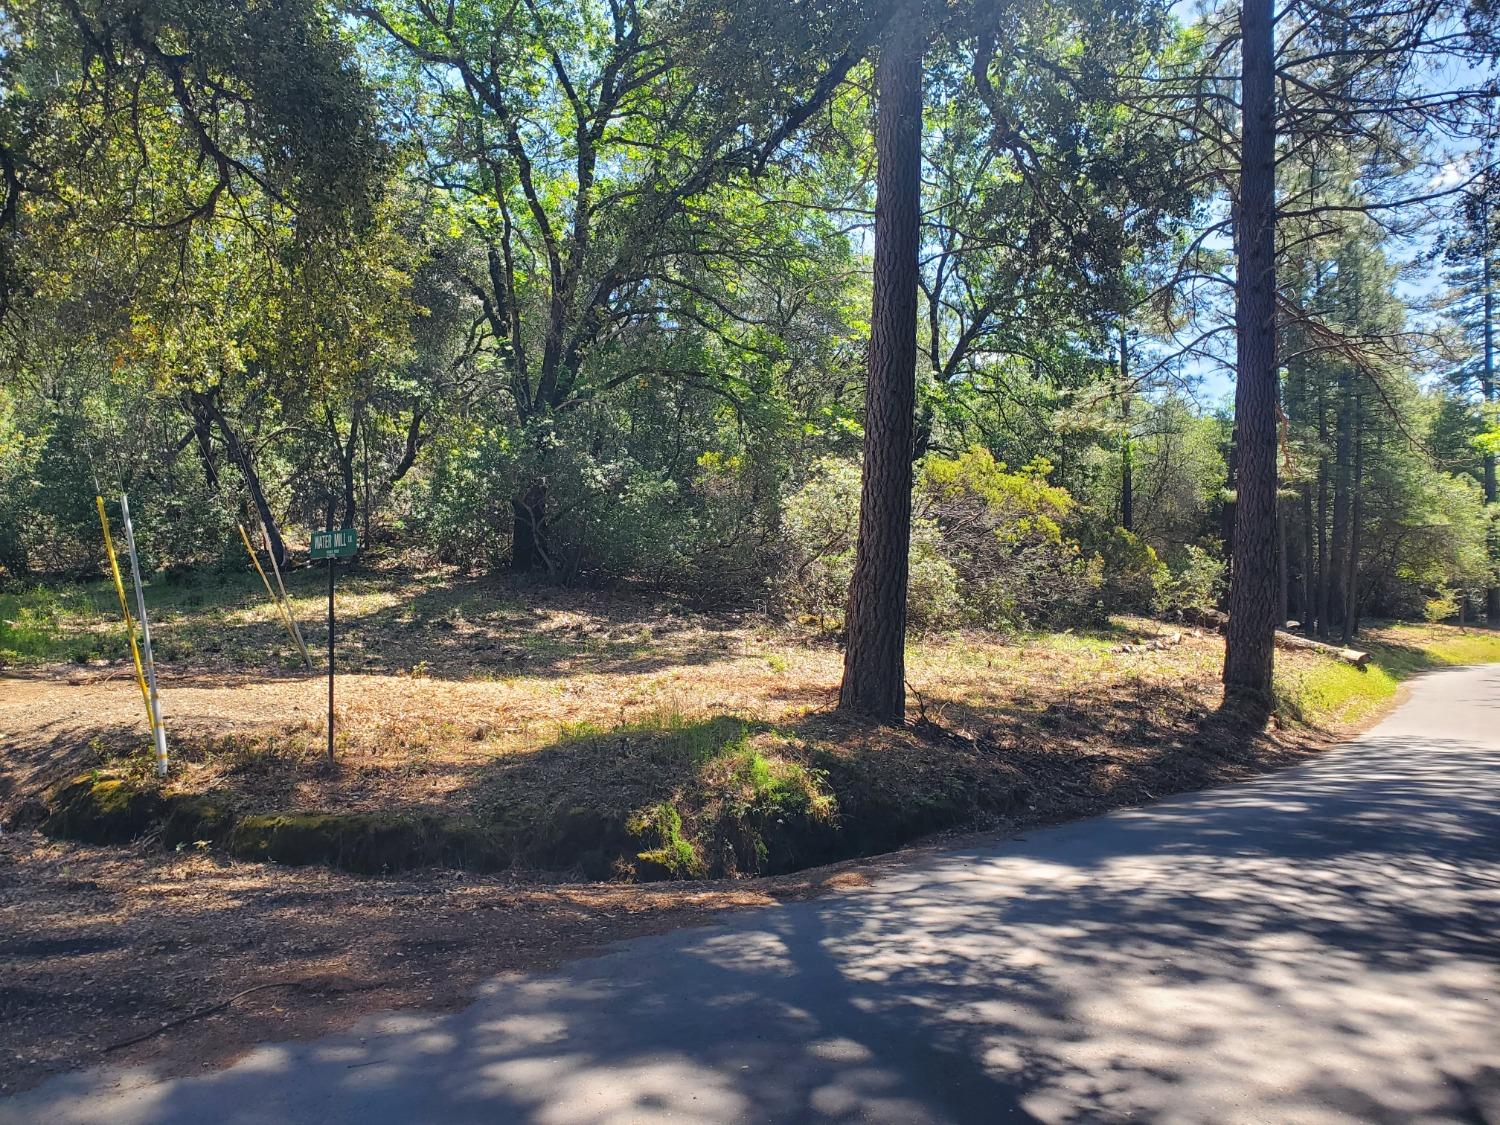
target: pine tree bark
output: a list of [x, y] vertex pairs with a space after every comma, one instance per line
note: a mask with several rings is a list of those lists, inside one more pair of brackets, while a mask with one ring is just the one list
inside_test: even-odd
[[1131, 427], [1132, 392], [1129, 383], [1129, 342], [1123, 324], [1119, 331], [1121, 393], [1121, 417], [1123, 436], [1121, 459], [1120, 525], [1125, 531], [1134, 531], [1133, 508], [1133, 439]]
[[1304, 632], [1311, 632], [1315, 615], [1313, 603], [1317, 577], [1315, 571], [1316, 564], [1313, 519], [1312, 482], [1304, 482], [1301, 492], [1302, 524], [1301, 531], [1302, 553], [1299, 592], [1299, 617]]
[[1357, 384], [1352, 400], [1353, 459], [1350, 486], [1352, 512], [1347, 557], [1344, 578], [1344, 608], [1342, 624], [1342, 642], [1348, 646], [1358, 629], [1360, 564], [1364, 509], [1361, 494], [1364, 469], [1364, 447], [1362, 401]]
[[[1330, 599], [1328, 541], [1328, 494], [1330, 478], [1326, 454], [1320, 453], [1318, 465], [1317, 485], [1316, 535], [1317, 541], [1318, 573], [1316, 624], [1316, 632], [1321, 637], [1327, 637], [1330, 612]], [[1319, 418], [1320, 449], [1326, 449], [1328, 442], [1326, 407], [1323, 398], [1323, 392], [1320, 387], [1318, 402]]]
[[1330, 538], [1330, 565], [1328, 569], [1328, 618], [1320, 633], [1331, 637], [1336, 629], [1342, 630], [1346, 600], [1346, 577], [1349, 547], [1349, 539], [1352, 413], [1352, 398], [1349, 387], [1351, 373], [1345, 367], [1340, 373], [1335, 407], [1336, 411], [1332, 520]]
[[1276, 407], [1278, 395], [1275, 312], [1275, 139], [1273, 0], [1243, 0], [1241, 16], [1242, 100], [1240, 185], [1236, 234], [1237, 269], [1236, 290], [1237, 381], [1235, 402], [1236, 442], [1236, 513], [1224, 675], [1226, 707], [1262, 718], [1270, 714], [1277, 600], [1276, 503]]
[[[1491, 220], [1488, 205], [1490, 184], [1486, 181], [1480, 216], [1482, 235], [1482, 273], [1483, 361], [1481, 371], [1481, 393], [1486, 405], [1497, 401], [1495, 350], [1494, 249], [1490, 243]], [[1500, 500], [1497, 496], [1497, 460], [1494, 451], [1486, 451], [1483, 456], [1483, 494], [1490, 521], [1488, 529], [1489, 560], [1493, 569], [1500, 571]], [[1486, 623], [1491, 627], [1500, 626], [1500, 578], [1488, 584], [1485, 597]]]
[[923, 19], [915, 6], [896, 19], [881, 46], [876, 67], [877, 107], [877, 194], [874, 243], [874, 267], [859, 532], [846, 616], [846, 647], [839, 708], [887, 722], [903, 721], [905, 700], [904, 655], [909, 558], [917, 337], [917, 307], [921, 164]]

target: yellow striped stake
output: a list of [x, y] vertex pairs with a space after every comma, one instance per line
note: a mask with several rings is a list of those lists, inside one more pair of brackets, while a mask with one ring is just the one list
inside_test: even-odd
[[133, 616], [130, 611], [113, 543], [103, 498], [96, 495], [96, 504], [100, 519], [114, 583], [119, 600], [126, 627], [137, 680], [146, 707], [149, 729], [155, 734], [155, 721], [141, 657], [136, 638], [136, 629]]
[[287, 618], [291, 625], [293, 636], [303, 656], [306, 667], [311, 671], [312, 665], [310, 655], [296, 619], [281, 574], [277, 560], [265, 523], [261, 522], [262, 539], [281, 600], [285, 606]]
[[242, 524], [237, 523], [237, 528], [254, 567], [262, 579], [269, 597], [273, 602], [289, 635], [300, 650], [306, 666], [311, 669], [310, 655], [291, 617], [289, 608], [277, 597], [259, 561], [255, 551]]

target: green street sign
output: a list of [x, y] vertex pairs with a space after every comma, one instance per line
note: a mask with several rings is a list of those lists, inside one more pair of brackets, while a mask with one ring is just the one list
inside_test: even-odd
[[314, 560], [348, 557], [355, 555], [358, 548], [356, 530], [351, 528], [328, 531], [314, 531], [312, 535], [310, 558]]

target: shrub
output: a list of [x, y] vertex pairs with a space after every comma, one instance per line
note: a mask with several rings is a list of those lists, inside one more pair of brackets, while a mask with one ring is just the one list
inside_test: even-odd
[[851, 462], [829, 458], [817, 461], [803, 486], [789, 497], [782, 512], [782, 531], [785, 547], [779, 587], [783, 599], [792, 609], [816, 618], [825, 629], [841, 621], [854, 564], [860, 487], [859, 468]]
[[1458, 617], [1460, 610], [1460, 601], [1454, 590], [1447, 588], [1441, 588], [1433, 596], [1426, 599], [1423, 608], [1423, 614], [1426, 621], [1435, 623]]
[[475, 421], [435, 442], [431, 454], [431, 471], [425, 493], [418, 503], [416, 524], [442, 561], [466, 568], [497, 565], [509, 544], [500, 529], [508, 530], [513, 460], [504, 435]]
[[1191, 545], [1186, 548], [1185, 562], [1175, 573], [1164, 569], [1159, 573], [1156, 593], [1157, 607], [1161, 612], [1180, 612], [1186, 610], [1204, 610], [1212, 608], [1217, 604], [1222, 592], [1226, 567], [1222, 560], [1200, 546]]
[[1106, 603], [1111, 609], [1149, 613], [1157, 605], [1160, 588], [1168, 581], [1168, 569], [1150, 545], [1130, 531], [1120, 527], [1113, 527], [1101, 545], [1102, 573], [1102, 594]]
[[1084, 554], [1077, 543], [1063, 535], [1062, 524], [1075, 505], [1067, 490], [1047, 482], [1051, 464], [1040, 459], [1012, 472], [986, 449], [975, 448], [954, 458], [930, 457], [923, 463], [915, 506], [919, 519], [930, 520], [937, 530], [942, 552], [956, 574], [958, 591], [953, 602], [952, 623], [1017, 628], [1065, 625], [1092, 621], [1102, 615], [1103, 562]]
[[960, 622], [963, 611], [963, 600], [960, 589], [960, 577], [954, 565], [945, 555], [941, 531], [934, 520], [918, 518], [913, 523], [909, 559], [907, 610], [908, 626], [918, 632], [933, 631]]
[[[976, 448], [955, 458], [929, 457], [922, 465], [915, 485], [907, 612], [909, 625], [918, 632], [967, 625], [1020, 628], [1074, 624], [1098, 619], [1103, 614], [1104, 562], [1062, 534], [1062, 522], [1074, 506], [1069, 492], [1046, 481], [1050, 466], [1042, 460], [1012, 472], [985, 450]], [[806, 484], [788, 500], [783, 515], [785, 564], [779, 588], [789, 606], [828, 625], [841, 620], [855, 556], [859, 491], [858, 466], [830, 459], [818, 463]], [[1137, 551], [1149, 566], [1155, 559], [1148, 547]]]

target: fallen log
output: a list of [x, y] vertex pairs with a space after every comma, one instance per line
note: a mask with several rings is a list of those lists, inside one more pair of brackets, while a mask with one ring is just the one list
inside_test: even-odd
[[[1275, 644], [1283, 649], [1314, 651], [1341, 660], [1363, 670], [1367, 668], [1371, 655], [1361, 650], [1333, 645], [1301, 636], [1279, 628], [1275, 634]], [[1181, 616], [1184, 621], [1223, 632], [1228, 625], [1228, 615], [1213, 609], [1189, 609], [1182, 612]]]
[[1359, 650], [1342, 647], [1299, 636], [1279, 629], [1275, 636], [1275, 643], [1281, 648], [1316, 651], [1328, 656], [1342, 660], [1362, 670], [1366, 669], [1370, 659], [1370, 653]]

